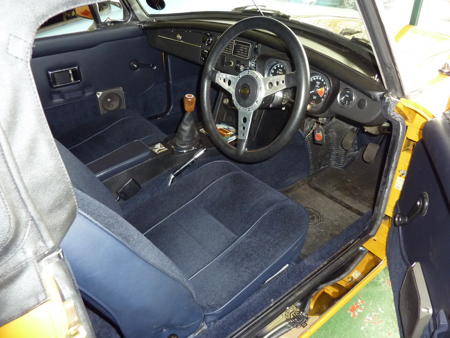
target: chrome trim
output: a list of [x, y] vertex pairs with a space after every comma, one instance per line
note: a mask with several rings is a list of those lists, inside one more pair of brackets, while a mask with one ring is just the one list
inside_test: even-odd
[[159, 35], [156, 37], [168, 40], [179, 43], [181, 43], [195, 47], [200, 48], [201, 48], [201, 45], [199, 45], [181, 40], [175, 38], [171, 38], [166, 36], [160, 35]]

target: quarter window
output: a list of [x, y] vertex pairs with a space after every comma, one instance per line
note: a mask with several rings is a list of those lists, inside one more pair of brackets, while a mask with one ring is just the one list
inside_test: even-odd
[[120, 0], [111, 0], [92, 5], [79, 7], [66, 11], [51, 18], [44, 23], [39, 29], [35, 38], [41, 38], [66, 34], [90, 31], [103, 27], [115, 22], [122, 22], [128, 19], [128, 13]]

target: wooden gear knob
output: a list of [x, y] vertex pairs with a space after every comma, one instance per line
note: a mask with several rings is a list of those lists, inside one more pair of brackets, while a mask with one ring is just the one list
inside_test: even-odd
[[192, 94], [186, 94], [183, 99], [184, 106], [184, 110], [188, 113], [192, 113], [194, 111], [196, 102], [196, 97]]

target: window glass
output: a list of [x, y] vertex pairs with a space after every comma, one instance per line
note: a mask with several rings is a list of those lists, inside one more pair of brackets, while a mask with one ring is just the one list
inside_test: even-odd
[[[276, 11], [276, 14], [282, 15], [290, 20], [303, 22], [324, 28], [349, 39], [354, 39], [369, 44], [369, 40], [366, 31], [365, 26], [358, 11], [355, 0], [257, 0], [256, 3], [261, 10], [268, 11]], [[257, 9], [253, 0], [228, 0], [224, 1], [208, 0], [193, 0], [189, 1], [181, 0], [165, 0], [165, 7], [161, 10], [155, 10], [148, 5], [146, 0], [138, 0], [142, 8], [150, 15], [183, 13], [192, 12], [206, 12], [211, 11], [228, 12], [233, 11], [237, 12], [248, 11], [249, 15], [258, 15]]]
[[[40, 38], [59, 35], [95, 30], [98, 27], [92, 17], [92, 14], [89, 6], [83, 6], [66, 11], [51, 18], [40, 27], [35, 38]], [[120, 0], [115, 0], [113, 1], [109, 1], [101, 2], [93, 6], [97, 7], [101, 22], [105, 23], [113, 21], [124, 21], [126, 18], [126, 14], [123, 6]], [[82, 16], [89, 16], [92, 18], [86, 18]]]
[[441, 113], [447, 102], [449, 93], [450, 79], [441, 73], [446, 63], [450, 65], [450, 0], [421, 1], [407, 0], [379, 0], [378, 5], [380, 9], [380, 13], [388, 34], [400, 73], [405, 91], [408, 97], [426, 107], [435, 114]]

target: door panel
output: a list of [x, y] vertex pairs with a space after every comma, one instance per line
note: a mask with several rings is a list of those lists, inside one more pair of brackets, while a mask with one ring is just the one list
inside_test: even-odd
[[[123, 26], [121, 27], [41, 39], [36, 40], [31, 64], [39, 94], [51, 128], [56, 137], [76, 128], [93, 120], [100, 115], [96, 93], [110, 88], [123, 87], [127, 108], [148, 117], [156, 116], [166, 111], [169, 106], [167, 91], [167, 79], [161, 52], [150, 47], [140, 28], [136, 26]], [[78, 65], [81, 78], [81, 82], [53, 89], [49, 81], [48, 71], [67, 68]], [[130, 63], [133, 59], [141, 63], [147, 65], [135, 70], [130, 69]]]
[[[427, 289], [422, 292], [428, 292], [433, 310], [433, 318], [428, 327], [427, 336], [438, 329], [443, 332], [448, 329], [448, 323], [443, 323], [450, 313], [450, 184], [450, 125], [448, 120], [444, 117], [429, 122], [425, 127], [423, 133], [423, 138], [416, 146], [400, 200], [397, 206], [396, 215], [413, 215], [414, 205], [425, 192], [430, 200], [425, 215], [419, 214], [409, 220], [404, 225], [393, 227], [391, 230], [388, 254], [391, 275], [397, 304], [413, 306], [412, 301], [414, 297], [401, 299], [406, 287], [401, 291], [402, 286], [407, 285], [403, 280], [408, 268], [416, 262], [420, 263]], [[401, 322], [406, 326], [410, 319], [404, 317]], [[405, 316], [406, 312], [400, 308], [400, 317]], [[409, 328], [404, 333], [411, 332]], [[420, 310], [412, 308], [415, 312]]]

